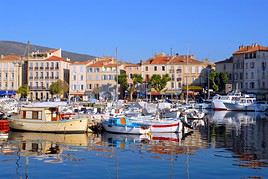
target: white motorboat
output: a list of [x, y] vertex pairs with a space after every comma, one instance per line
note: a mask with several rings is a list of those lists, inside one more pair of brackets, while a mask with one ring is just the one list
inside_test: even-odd
[[268, 110], [268, 105], [264, 103], [258, 103], [256, 102], [256, 98], [250, 97], [241, 97], [238, 101], [232, 102], [224, 102], [225, 107], [226, 105], [227, 110], [232, 111], [250, 111], [263, 112], [267, 110]]
[[242, 97], [243, 97], [241, 93], [242, 92], [232, 92], [234, 93], [230, 93], [225, 96], [217, 95], [213, 97], [212, 102], [212, 109], [217, 110], [227, 110], [227, 109], [224, 103], [232, 103], [239, 100], [241, 96]]
[[53, 133], [82, 133], [87, 132], [88, 126], [88, 118], [80, 118], [78, 115], [70, 116], [68, 118], [60, 113], [60, 106], [56, 103], [40, 103], [37, 105], [28, 105], [21, 107], [19, 115], [9, 118], [9, 125], [11, 129], [26, 131], [50, 132]]

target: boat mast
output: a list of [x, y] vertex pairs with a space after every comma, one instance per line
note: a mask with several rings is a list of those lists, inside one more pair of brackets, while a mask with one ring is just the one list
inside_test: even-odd
[[118, 62], [117, 57], [118, 59], [117, 55], [118, 57], [118, 51], [116, 47], [116, 55], [115, 53], [116, 57], [115, 56], [116, 60], [115, 58], [116, 62], [116, 83], [115, 98], [116, 103], [118, 100]]
[[186, 64], [187, 70], [186, 70], [187, 72], [186, 75], [187, 73], [186, 78], [186, 104], [188, 104], [188, 74], [189, 70], [188, 63], [188, 54], [187, 52], [186, 59]]

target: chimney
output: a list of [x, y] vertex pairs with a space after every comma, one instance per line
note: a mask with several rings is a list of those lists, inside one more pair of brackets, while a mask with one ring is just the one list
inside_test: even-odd
[[240, 45], [239, 47], [239, 51], [240, 50], [245, 47], [242, 45]]

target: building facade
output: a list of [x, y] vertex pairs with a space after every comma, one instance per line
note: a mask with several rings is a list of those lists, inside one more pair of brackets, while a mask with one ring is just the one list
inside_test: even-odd
[[166, 88], [167, 91], [181, 91], [182, 88], [188, 84], [190, 86], [197, 86], [206, 87], [207, 83], [208, 73], [208, 68], [212, 65], [207, 61], [201, 61], [197, 60], [191, 55], [185, 56], [187, 55], [182, 55], [168, 56], [164, 54], [159, 54], [148, 60], [142, 64], [142, 74], [144, 79], [148, 82], [153, 75], [156, 74], [163, 75], [167, 74], [171, 77], [171, 81], [168, 82]]
[[257, 44], [255, 44], [248, 46], [240, 46], [238, 50], [233, 53], [233, 71], [234, 75], [233, 84], [233, 88], [242, 91], [242, 92], [256, 94], [259, 99], [268, 99], [268, 67], [267, 69], [268, 61], [268, 48]]
[[51, 50], [44, 52], [33, 52], [28, 60], [28, 73], [27, 77], [28, 85], [30, 88], [30, 98], [33, 100], [45, 100], [49, 99], [53, 97], [50, 93], [49, 89], [51, 84], [56, 81], [61, 80], [67, 82], [69, 85], [69, 69], [70, 61], [67, 60], [61, 57], [61, 49], [57, 49], [59, 50]]
[[74, 62], [70, 64], [70, 75], [69, 92], [70, 98], [75, 97], [79, 97], [81, 98], [85, 96], [87, 88], [87, 67], [90, 63], [91, 65], [91, 61], [82, 61], [80, 62]]
[[16, 92], [21, 85], [22, 87], [22, 67], [24, 63], [24, 59], [20, 56], [16, 55], [5, 55], [7, 56], [1, 55], [0, 60], [0, 96], [11, 96], [16, 95]]

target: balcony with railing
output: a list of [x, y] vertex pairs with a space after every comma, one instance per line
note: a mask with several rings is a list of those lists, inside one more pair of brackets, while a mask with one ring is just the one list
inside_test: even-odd
[[44, 79], [43, 75], [42, 77], [41, 75], [40, 79]]
[[50, 67], [51, 70], [54, 70], [54, 67]]
[[34, 67], [34, 70], [38, 70], [38, 67]]
[[47, 77], [46, 75], [45, 79], [49, 79], [48, 75]]
[[34, 67], [29, 67], [29, 70], [32, 70], [33, 68]]
[[45, 67], [46, 70], [49, 70], [49, 67]]
[[45, 90], [47, 88], [44, 86], [30, 86], [30, 90]]
[[43, 67], [39, 67], [40, 70], [43, 70], [45, 68]]
[[35, 80], [39, 79], [37, 75], [36, 77], [34, 77]]

